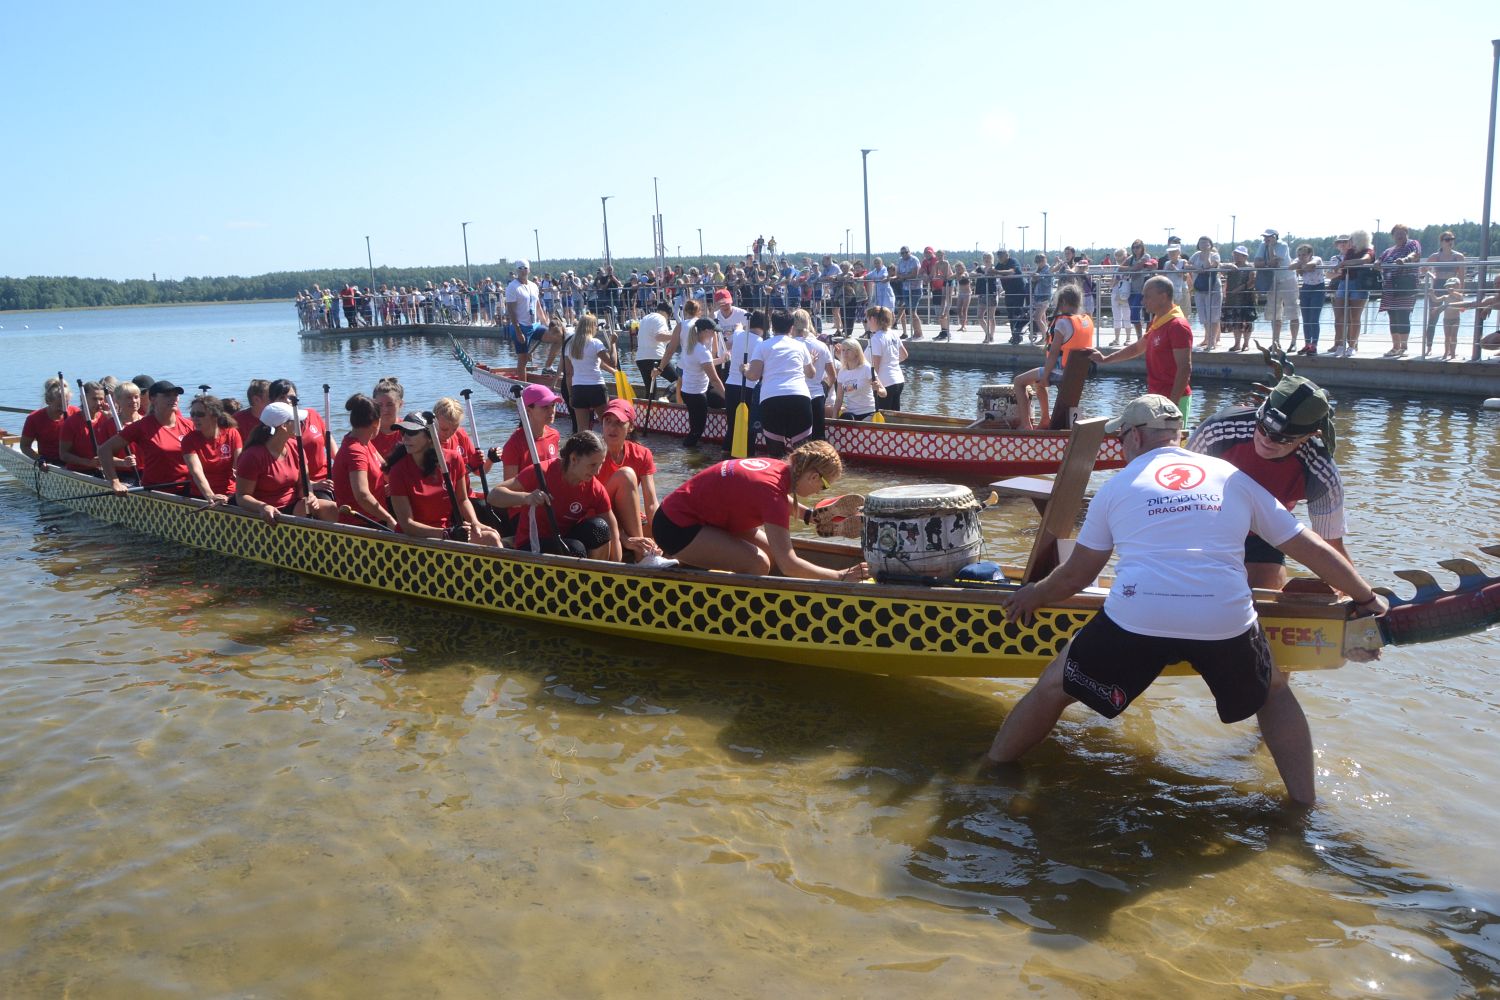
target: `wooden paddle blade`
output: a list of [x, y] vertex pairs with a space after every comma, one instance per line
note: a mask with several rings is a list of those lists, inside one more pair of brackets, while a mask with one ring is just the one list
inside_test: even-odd
[[736, 406], [734, 432], [731, 444], [731, 456], [735, 458], [748, 458], [749, 438], [749, 425], [750, 421], [748, 403], [742, 402]]

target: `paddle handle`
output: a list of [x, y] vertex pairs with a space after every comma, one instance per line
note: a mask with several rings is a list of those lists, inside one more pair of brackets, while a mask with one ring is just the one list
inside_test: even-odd
[[529, 418], [521, 396], [521, 386], [517, 385], [512, 388], [522, 431], [538, 482], [538, 487], [548, 498], [548, 503], [545, 505], [549, 522], [553, 533], [560, 545], [566, 548], [551, 502], [551, 495], [547, 489], [537, 447], [529, 422]]
[[298, 460], [300, 485], [303, 497], [308, 498], [311, 492], [306, 456], [303, 448], [301, 423], [299, 415], [298, 397], [290, 394], [287, 399], [292, 408], [292, 417], [294, 436], [291, 442]]
[[486, 474], [484, 468], [484, 450], [479, 442], [481, 436], [477, 425], [477, 421], [472, 401], [473, 389], [465, 388], [460, 393], [464, 401], [470, 426], [474, 436], [474, 446], [480, 453], [480, 462], [477, 471], [481, 481], [482, 489], [487, 498], [489, 490]]
[[325, 424], [324, 435], [324, 443], [326, 462], [331, 476], [334, 458], [331, 432], [332, 424], [331, 413], [330, 384], [324, 383], [322, 387], [324, 400], [324, 420]]

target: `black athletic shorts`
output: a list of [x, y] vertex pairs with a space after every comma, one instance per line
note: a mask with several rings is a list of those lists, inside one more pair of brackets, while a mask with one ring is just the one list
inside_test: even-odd
[[1258, 622], [1236, 637], [1222, 640], [1200, 640], [1149, 636], [1124, 630], [1101, 611], [1075, 635], [1064, 653], [1064, 692], [1107, 718], [1115, 718], [1156, 679], [1166, 666], [1186, 661], [1201, 675], [1214, 694], [1220, 721], [1231, 724], [1252, 716], [1263, 706], [1269, 693], [1273, 666], [1270, 651]]
[[590, 409], [603, 407], [607, 399], [605, 389], [602, 384], [586, 385], [572, 385], [570, 404], [576, 409]]
[[652, 520], [652, 536], [667, 556], [674, 556], [687, 547], [701, 530], [701, 525], [683, 527], [675, 524], [659, 506]]
[[1287, 556], [1282, 552], [1255, 534], [1249, 534], [1245, 546], [1245, 563], [1285, 565]]

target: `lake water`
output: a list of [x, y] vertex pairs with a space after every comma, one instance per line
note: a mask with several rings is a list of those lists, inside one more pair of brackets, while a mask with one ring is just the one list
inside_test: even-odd
[[[12, 588], [0, 674], [0, 988], [5, 997], [492, 995], [845, 996], [977, 995], [1442, 997], [1492, 994], [1500, 980], [1500, 887], [1494, 762], [1500, 755], [1500, 638], [1497, 633], [1389, 651], [1379, 662], [1294, 679], [1314, 732], [1321, 804], [1307, 816], [1289, 813], [1254, 724], [1221, 727], [1199, 681], [1163, 681], [1115, 723], [1074, 708], [1016, 779], [980, 775], [975, 762], [1025, 684], [994, 681], [883, 680], [592, 639], [575, 633], [404, 604], [130, 536], [29, 496], [0, 476], [0, 559]], [[394, 373], [419, 407], [469, 384], [442, 341], [299, 342], [287, 304], [0, 314], [0, 405], [36, 407], [45, 376], [150, 375], [238, 395], [251, 377], [292, 376], [313, 403], [329, 381], [336, 402]], [[1499, 569], [1473, 546], [1500, 540], [1500, 416], [1447, 400], [1343, 394], [1339, 454], [1351, 500], [1351, 553], [1372, 582], [1407, 590], [1390, 572], [1462, 554]], [[912, 409], [968, 414], [976, 387], [1008, 372], [916, 369]], [[985, 515], [991, 548], [1014, 558], [1030, 546], [1028, 504]], [[664, 492], [708, 460], [654, 437]], [[1091, 383], [1086, 410], [1106, 413], [1142, 389], [1136, 380]], [[481, 442], [496, 442], [514, 426], [506, 406], [478, 392]], [[850, 483], [862, 489], [915, 479], [852, 469]], [[1239, 397], [1225, 386], [1209, 386], [1200, 413]], [[508, 360], [498, 344], [473, 341], [471, 354]]]

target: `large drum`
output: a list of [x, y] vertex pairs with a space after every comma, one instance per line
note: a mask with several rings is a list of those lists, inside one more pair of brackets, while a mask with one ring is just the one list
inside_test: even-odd
[[977, 418], [989, 423], [996, 423], [1008, 427], [1017, 427], [1020, 423], [1021, 411], [1013, 385], [1009, 384], [980, 386], [977, 393], [977, 401], [976, 414]]
[[865, 497], [863, 550], [872, 574], [948, 577], [977, 558], [982, 546], [979, 519], [980, 505], [969, 488], [956, 485], [941, 484], [891, 487], [874, 491]]

